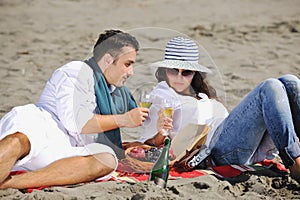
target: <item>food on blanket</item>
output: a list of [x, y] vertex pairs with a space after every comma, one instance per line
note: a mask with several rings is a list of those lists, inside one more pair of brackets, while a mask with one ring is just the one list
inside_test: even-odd
[[161, 149], [159, 149], [155, 147], [151, 148], [150, 149], [145, 151], [146, 155], [144, 160], [142, 161], [151, 162], [155, 162], [158, 158], [161, 152]]
[[[144, 149], [141, 147], [135, 147], [130, 150], [129, 155], [130, 156], [144, 162], [150, 162], [154, 163], [158, 158], [162, 151], [162, 147], [153, 147], [149, 149]], [[172, 151], [170, 151], [169, 156], [169, 160], [173, 160], [174, 159], [174, 155], [172, 155]]]
[[141, 147], [135, 147], [130, 150], [130, 154], [129, 155], [134, 158], [141, 159], [139, 158], [144, 158], [145, 156], [145, 150]]

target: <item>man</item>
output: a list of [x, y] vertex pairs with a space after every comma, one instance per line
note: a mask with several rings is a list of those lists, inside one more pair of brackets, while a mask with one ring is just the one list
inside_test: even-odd
[[[93, 57], [85, 61], [73, 61], [56, 70], [48, 81], [37, 105], [31, 104], [14, 108], [0, 120], [0, 188], [28, 188], [46, 186], [73, 184], [89, 181], [99, 178], [105, 179], [116, 169], [117, 163], [116, 154], [122, 158], [121, 141], [119, 127], [139, 127], [147, 117], [149, 110], [145, 108], [137, 108], [135, 101], [127, 88], [123, 86], [127, 78], [133, 75], [133, 66], [139, 46], [137, 40], [132, 36], [118, 30], [109, 30], [99, 36], [93, 51]], [[10, 176], [11, 170], [27, 170], [28, 172], [23, 174]], [[94, 136], [98, 133], [98, 138]]]

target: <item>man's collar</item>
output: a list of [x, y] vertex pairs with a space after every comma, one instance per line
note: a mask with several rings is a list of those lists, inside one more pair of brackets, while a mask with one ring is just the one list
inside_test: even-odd
[[110, 93], [115, 92], [113, 91], [117, 88], [113, 85], [108, 85], [108, 88]]

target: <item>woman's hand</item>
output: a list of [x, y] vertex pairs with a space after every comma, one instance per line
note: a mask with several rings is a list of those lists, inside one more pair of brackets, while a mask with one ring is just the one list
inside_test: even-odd
[[160, 109], [158, 113], [157, 127], [158, 133], [165, 134], [167, 131], [168, 130], [172, 129], [173, 127], [172, 123], [173, 121], [171, 117], [166, 117], [163, 112], [163, 109]]

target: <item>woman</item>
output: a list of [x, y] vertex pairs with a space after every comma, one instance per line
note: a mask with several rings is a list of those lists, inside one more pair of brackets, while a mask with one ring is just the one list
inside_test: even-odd
[[[267, 159], [273, 159], [278, 153], [286, 167], [290, 169], [291, 175], [300, 183], [300, 146], [298, 138], [300, 133], [300, 80], [296, 77], [292, 75], [286, 75], [278, 79], [267, 79], [250, 92], [238, 106], [227, 116], [227, 111], [217, 99], [215, 90], [207, 83], [205, 76], [210, 70], [205, 67], [198, 64], [198, 51], [197, 46], [193, 41], [183, 38], [175, 38], [167, 43], [165, 54], [165, 60], [153, 64], [159, 67], [157, 71], [156, 76], [159, 82], [151, 93], [157, 96], [155, 99], [175, 98], [181, 100], [182, 98], [189, 103], [185, 104], [179, 101], [175, 106], [174, 116], [170, 119], [163, 116], [161, 111], [158, 111], [158, 116], [154, 111], [159, 109], [158, 103], [154, 102], [150, 112], [149, 119], [146, 120], [144, 133], [142, 135], [141, 141], [153, 145], [159, 145], [165, 138], [164, 129], [171, 129], [177, 132], [187, 124], [184, 119], [186, 116], [188, 123], [207, 124], [210, 128], [206, 143], [212, 151], [211, 156], [215, 165], [236, 164], [250, 164]], [[170, 135], [171, 138], [175, 137]]]

